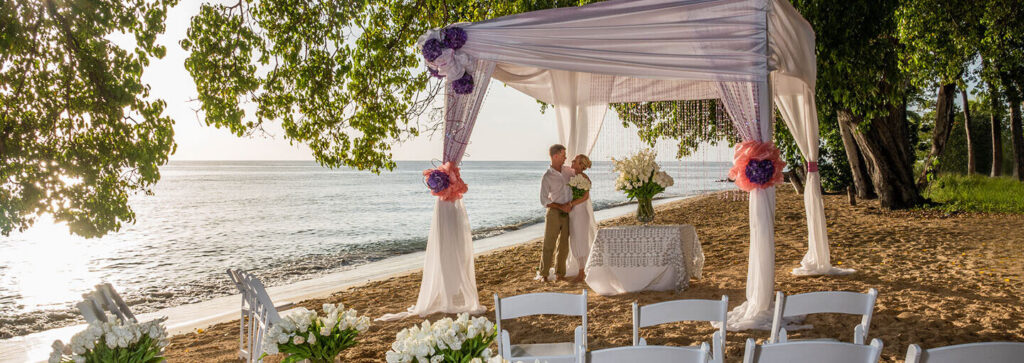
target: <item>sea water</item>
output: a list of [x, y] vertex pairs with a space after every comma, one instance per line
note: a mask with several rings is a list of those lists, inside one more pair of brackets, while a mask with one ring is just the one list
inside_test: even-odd
[[[427, 161], [398, 162], [396, 170], [377, 175], [363, 171], [324, 168], [310, 161], [175, 161], [161, 168], [161, 180], [153, 187], [153, 195], [134, 195], [130, 200], [137, 221], [101, 238], [86, 239], [70, 235], [65, 226], [43, 220], [27, 232], [0, 238], [0, 339], [71, 324], [81, 319], [73, 307], [93, 286], [102, 282], [112, 283], [136, 313], [187, 303], [192, 303], [237, 292], [224, 272], [231, 267], [253, 271], [269, 285], [283, 284], [342, 270], [388, 257], [424, 250], [435, 198], [429, 194], [421, 173], [435, 164]], [[461, 173], [469, 188], [464, 200], [476, 239], [541, 222], [544, 212], [539, 199], [540, 178], [548, 167], [546, 162], [505, 162], [465, 161]], [[677, 181], [663, 196], [683, 196], [731, 188], [733, 184], [716, 182], [725, 178], [731, 163], [674, 161], [661, 164]], [[625, 195], [613, 189], [615, 177], [610, 162], [596, 162], [588, 172], [593, 182], [592, 196], [596, 210], [627, 202]]]

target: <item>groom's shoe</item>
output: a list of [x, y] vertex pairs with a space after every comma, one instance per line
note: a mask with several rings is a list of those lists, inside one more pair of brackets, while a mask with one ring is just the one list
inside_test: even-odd
[[556, 276], [556, 277], [555, 281], [559, 282], [564, 281], [568, 281], [568, 279], [564, 276]]

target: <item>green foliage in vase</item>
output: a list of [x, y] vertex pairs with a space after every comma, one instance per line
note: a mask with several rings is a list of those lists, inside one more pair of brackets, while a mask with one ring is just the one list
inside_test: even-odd
[[[0, 97], [0, 235], [26, 230], [43, 214], [50, 214], [55, 221], [67, 223], [73, 233], [87, 237], [97, 237], [134, 221], [135, 215], [128, 203], [129, 196], [138, 192], [148, 192], [160, 176], [158, 167], [166, 163], [175, 146], [171, 118], [164, 116], [165, 101], [150, 98], [150, 86], [141, 82], [143, 71], [153, 58], [163, 58], [166, 49], [156, 43], [157, 36], [162, 33], [167, 10], [177, 0], [75, 1], [39, 0], [0, 0]], [[123, 39], [118, 45], [110, 39]]]

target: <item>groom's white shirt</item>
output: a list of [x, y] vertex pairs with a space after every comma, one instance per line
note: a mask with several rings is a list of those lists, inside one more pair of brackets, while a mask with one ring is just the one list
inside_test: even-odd
[[570, 168], [564, 167], [562, 171], [549, 167], [543, 177], [540, 198], [541, 204], [546, 207], [549, 203], [554, 203], [563, 204], [572, 201], [572, 193], [571, 189], [568, 185], [569, 180], [572, 176]]

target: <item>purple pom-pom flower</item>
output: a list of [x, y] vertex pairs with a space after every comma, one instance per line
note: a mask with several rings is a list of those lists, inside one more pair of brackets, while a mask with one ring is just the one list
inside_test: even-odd
[[424, 44], [422, 48], [422, 53], [427, 62], [432, 62], [441, 55], [444, 45], [440, 40], [436, 39], [428, 39]]
[[468, 94], [472, 92], [474, 87], [473, 80], [472, 76], [467, 72], [459, 79], [452, 82], [452, 88], [456, 94]]
[[745, 169], [745, 176], [753, 183], [763, 185], [769, 182], [772, 178], [775, 171], [775, 168], [772, 160], [750, 160]]
[[450, 27], [443, 30], [442, 33], [444, 41], [444, 45], [448, 48], [455, 49], [459, 49], [466, 43], [467, 39], [467, 34], [463, 28], [457, 27]]
[[426, 179], [427, 184], [431, 191], [435, 193], [439, 193], [449, 187], [449, 177], [447, 174], [440, 170], [435, 169], [430, 172]]

